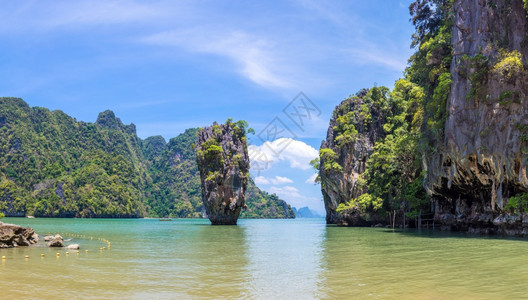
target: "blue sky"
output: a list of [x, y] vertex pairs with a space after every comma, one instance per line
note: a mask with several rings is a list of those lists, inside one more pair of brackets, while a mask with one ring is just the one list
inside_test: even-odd
[[[332, 110], [344, 98], [362, 88], [377, 84], [391, 87], [402, 72], [412, 51], [409, 47], [413, 28], [409, 21], [408, 8], [411, 1], [376, 0], [364, 1], [313, 1], [307, 0], [275, 1], [4, 1], [0, 15], [0, 88], [2, 96], [21, 97], [31, 105], [59, 109], [80, 120], [93, 122], [101, 111], [111, 109], [126, 123], [135, 123], [141, 138], [161, 134], [167, 139], [177, 135], [187, 128], [202, 126], [229, 118], [244, 119], [259, 133], [277, 119], [290, 130], [283, 137], [287, 147], [279, 153], [263, 143], [262, 134], [251, 138], [253, 153], [263, 153], [269, 157], [265, 167], [251, 171], [262, 189], [277, 193], [295, 207], [309, 206], [323, 214], [324, 208], [319, 187], [306, 181], [314, 174], [306, 164], [324, 139]], [[282, 110], [302, 91], [317, 110], [298, 127]], [[280, 145], [276, 140], [268, 140], [270, 146]]]

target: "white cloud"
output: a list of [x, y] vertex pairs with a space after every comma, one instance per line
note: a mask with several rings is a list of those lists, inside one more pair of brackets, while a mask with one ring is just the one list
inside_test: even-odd
[[293, 183], [293, 180], [290, 179], [286, 177], [276, 176], [274, 176], [276, 177], [270, 180], [273, 184], [277, 185], [289, 183]]
[[297, 168], [303, 170], [308, 170], [311, 168], [310, 161], [318, 156], [318, 151], [314, 148], [301, 141], [296, 140], [289, 138], [281, 138], [270, 142], [266, 142], [260, 146], [250, 145], [248, 149], [252, 165], [258, 166], [259, 170], [265, 170], [270, 168], [272, 164], [278, 161], [283, 161], [288, 162], [291, 168]]
[[306, 179], [305, 183], [312, 184], [316, 184], [315, 180], [317, 176], [317, 175], [315, 172], [314, 174], [307, 179]]
[[[377, 22], [370, 19], [365, 19], [358, 15], [347, 13], [347, 10], [336, 2], [320, 4], [322, 2], [315, 0], [296, 0], [299, 4], [320, 17], [333, 23], [337, 27], [341, 29], [336, 32], [348, 31], [351, 28], [355, 28], [356, 32], [355, 36], [344, 40], [350, 43], [344, 43], [332, 48], [338, 52], [338, 57], [342, 57], [344, 61], [350, 59], [356, 64], [367, 65], [375, 64], [392, 70], [399, 71], [404, 70], [407, 65], [407, 60], [410, 54], [406, 43], [403, 49], [406, 51], [401, 51], [398, 44], [397, 46], [372, 38], [377, 34], [365, 34], [373, 30], [384, 33], [389, 32]], [[400, 2], [399, 6], [404, 8], [407, 7]], [[385, 38], [391, 39], [390, 35]]]
[[273, 186], [267, 190], [271, 193], [275, 193], [280, 197], [288, 200], [294, 198], [300, 198], [304, 197], [300, 194], [298, 189], [292, 186], [278, 187]]
[[348, 15], [337, 7], [334, 2], [326, 2], [307, 0], [297, 0], [298, 3], [312, 13], [316, 13], [319, 17], [330, 21], [338, 26], [343, 26], [350, 25], [350, 19], [355, 17], [348, 14]]
[[[52, 32], [55, 36], [58, 31], [76, 32], [95, 29], [97, 34], [109, 36], [116, 44], [140, 41], [144, 44], [173, 47], [170, 56], [178, 57], [183, 49], [191, 53], [212, 54], [228, 59], [233, 64], [234, 72], [263, 87], [289, 93], [293, 90], [309, 90], [314, 92], [341, 84], [334, 76], [336, 63], [347, 69], [360, 65], [376, 64], [391, 70], [401, 71], [405, 65], [410, 51], [406, 45], [390, 45], [391, 35], [375, 21], [364, 18], [350, 10], [354, 4], [343, 2], [322, 3], [314, 0], [299, 0], [292, 2], [295, 7], [292, 11], [275, 10], [271, 21], [268, 9], [240, 14], [238, 9], [230, 9], [230, 4], [211, 1], [204, 5], [196, 1], [154, 2], [145, 3], [133, 0], [106, 1], [102, 0], [54, 1], [22, 1], [5, 2], [0, 13], [0, 34], [36, 33], [42, 39], [42, 33]], [[325, 35], [313, 29], [323, 28], [332, 25], [333, 34]], [[292, 18], [306, 22], [291, 22]]]
[[385, 51], [380, 51], [379, 48], [365, 44], [365, 48], [352, 48], [348, 51], [351, 55], [352, 60], [356, 63], [361, 64], [373, 64], [380, 65], [393, 70], [399, 71], [404, 70], [407, 65], [407, 57], [401, 54], [398, 57], [398, 53], [389, 53]]
[[14, 11], [4, 10], [10, 14], [0, 14], [2, 21], [0, 21], [0, 31], [8, 32], [15, 31], [41, 32], [62, 29], [70, 30], [78, 28], [82, 26], [94, 26], [133, 23], [145, 21], [154, 22], [163, 16], [168, 17], [170, 14], [161, 6], [140, 3], [133, 1], [121, 0], [123, 1], [57, 1], [44, 3], [40, 1], [35, 1], [27, 2], [20, 6]]
[[270, 184], [269, 180], [263, 176], [258, 176], [254, 178], [255, 183], [258, 185], [265, 185]]
[[263, 176], [259, 176], [255, 178], [255, 183], [265, 185], [271, 184], [278, 185], [290, 183], [294, 183], [292, 182], [294, 181], [289, 178], [280, 176], [276, 176], [273, 178], [267, 178]]
[[240, 30], [223, 30], [201, 27], [196, 27], [185, 30], [173, 30], [160, 32], [143, 38], [141, 41], [148, 44], [179, 47], [191, 52], [197, 52], [213, 54], [226, 57], [238, 65], [238, 72], [255, 83], [265, 87], [272, 87], [287, 88], [291, 86], [291, 82], [284, 76], [286, 63], [279, 59], [280, 55], [274, 51], [274, 44], [268, 39], [254, 35], [248, 33]]

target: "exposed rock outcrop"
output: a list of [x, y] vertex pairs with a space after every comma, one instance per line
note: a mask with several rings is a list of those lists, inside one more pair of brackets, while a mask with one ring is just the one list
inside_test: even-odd
[[[321, 143], [320, 166], [319, 172], [326, 213], [326, 220], [328, 224], [334, 224], [354, 226], [363, 226], [370, 225], [370, 221], [365, 220], [358, 212], [348, 210], [342, 213], [337, 212], [338, 206], [349, 202], [364, 193], [366, 189], [357, 181], [366, 168], [366, 162], [373, 150], [375, 142], [384, 137], [383, 125], [386, 117], [378, 106], [366, 104], [364, 99], [369, 90], [362, 90], [355, 96], [341, 102], [334, 111], [325, 140]], [[351, 123], [354, 128], [346, 129], [341, 128], [339, 122], [340, 118], [346, 118], [345, 122], [349, 127]], [[362, 108], [366, 108], [369, 113], [362, 112]], [[376, 219], [371, 221], [377, 223]]]
[[201, 181], [202, 199], [207, 215], [213, 225], [236, 225], [241, 209], [245, 206], [245, 193], [249, 176], [249, 160], [245, 132], [245, 127], [229, 121], [225, 124], [220, 125], [215, 122], [213, 125], [199, 130], [196, 145], [198, 169], [199, 169]]
[[58, 234], [55, 235], [55, 236], [48, 240], [47, 245], [49, 247], [64, 247], [64, 242], [63, 237]]
[[454, 0], [453, 59], [450, 72], [453, 81], [447, 105], [449, 114], [445, 126], [445, 141], [434, 156], [425, 158], [427, 174], [425, 187], [433, 199], [435, 208], [435, 219], [447, 229], [489, 233], [503, 233], [513, 235], [528, 235], [528, 216], [520, 211], [508, 208], [508, 198], [528, 192], [527, 162], [528, 156], [528, 76], [526, 70], [528, 55], [528, 27], [527, 16], [522, 0], [500, 0], [494, 1]]
[[0, 248], [10, 248], [20, 246], [28, 246], [34, 244], [38, 242], [39, 238], [38, 234], [35, 233], [34, 230], [29, 227], [25, 228], [17, 225], [0, 222]]
[[72, 244], [67, 246], [66, 245], [65, 249], [72, 250], [78, 250], [80, 248], [79, 244]]

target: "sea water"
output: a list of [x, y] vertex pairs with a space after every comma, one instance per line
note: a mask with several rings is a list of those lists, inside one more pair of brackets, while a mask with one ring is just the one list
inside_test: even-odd
[[62, 299], [71, 298], [94, 299], [187, 299], [202, 298], [225, 299], [526, 299], [528, 295], [528, 242], [522, 239], [471, 236], [463, 234], [426, 231], [396, 231], [384, 228], [345, 228], [326, 225], [323, 219], [267, 220], [239, 220], [238, 226], [211, 226], [207, 219], [186, 219], [163, 222], [156, 219], [45, 219], [6, 218], [1, 221], [31, 227], [41, 234], [58, 233], [80, 245], [79, 254], [75, 251], [34, 246], [0, 250], [0, 256], [7, 256], [0, 263], [0, 299]]

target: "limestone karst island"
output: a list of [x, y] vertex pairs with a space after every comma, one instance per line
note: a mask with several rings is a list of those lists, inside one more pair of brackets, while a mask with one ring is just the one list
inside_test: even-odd
[[299, 0], [255, 2], [217, 1], [21, 1], [3, 3], [0, 13], [0, 299], [501, 299], [527, 299], [528, 268], [528, 0], [377, 0], [331, 1]]

